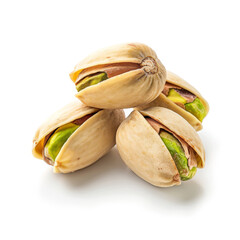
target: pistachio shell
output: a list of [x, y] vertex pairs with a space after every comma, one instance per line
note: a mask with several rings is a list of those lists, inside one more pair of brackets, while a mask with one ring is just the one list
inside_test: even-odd
[[197, 156], [198, 167], [203, 167], [205, 162], [205, 155], [201, 140], [191, 125], [187, 121], [177, 114], [169, 109], [158, 107], [154, 107], [140, 111], [134, 110], [120, 126], [117, 132], [116, 141], [119, 152], [123, 160], [130, 169], [146, 181], [156, 186], [165, 187], [176, 185], [179, 185], [181, 182], [178, 170], [172, 157], [167, 148], [156, 131], [149, 124], [143, 116], [147, 116], [157, 121], [172, 131], [176, 135], [184, 140], [187, 144], [193, 148]]
[[[113, 108], [128, 108], [148, 103], [154, 100], [162, 91], [166, 80], [166, 71], [164, 67], [153, 50], [144, 44], [136, 43], [130, 44], [122, 44], [101, 50], [91, 55], [78, 64], [70, 75], [71, 79], [76, 83], [86, 76], [98, 72], [104, 72], [104, 69], [109, 69], [109, 67], [123, 64], [131, 66], [128, 71], [119, 74], [111, 77], [104, 81], [92, 86], [86, 88], [77, 93], [76, 96], [78, 98], [84, 103], [89, 106], [112, 109]], [[139, 67], [132, 68], [133, 64]]]
[[129, 116], [120, 126], [117, 132], [116, 140], [118, 149], [121, 157], [128, 167], [140, 177], [146, 181], [156, 186], [166, 187], [180, 184], [180, 177], [178, 171], [174, 162], [169, 152], [165, 146], [161, 139], [157, 133], [149, 124], [139, 112], [135, 110]]
[[33, 141], [33, 155], [39, 159], [43, 159], [42, 153], [44, 146], [44, 140], [47, 135], [59, 127], [89, 114], [96, 113], [81, 125], [77, 129], [68, 139], [64, 144], [54, 162], [54, 172], [60, 172], [65, 173], [72, 172], [85, 167], [95, 162], [110, 150], [115, 144], [115, 135], [118, 127], [124, 119], [124, 114], [123, 110], [104, 110], [88, 107], [83, 104], [79, 101], [72, 102], [51, 116], [37, 131]]
[[[157, 107], [164, 107], [169, 109], [177, 113], [187, 120], [193, 127], [196, 131], [198, 131], [202, 129], [202, 124], [195, 116], [179, 106], [170, 100], [163, 94], [161, 93], [156, 99], [148, 104], [136, 107], [140, 110], [147, 108], [159, 106]], [[187, 82], [175, 74], [171, 72], [167, 71], [167, 78], [166, 82], [173, 84], [182, 88], [192, 93], [198, 97], [201, 101], [206, 109], [207, 113], [209, 110], [209, 106], [207, 102], [197, 90]]]

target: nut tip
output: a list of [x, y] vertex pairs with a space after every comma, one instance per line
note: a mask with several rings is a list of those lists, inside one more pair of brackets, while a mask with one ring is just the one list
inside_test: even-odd
[[149, 74], [154, 74], [158, 72], [158, 68], [157, 63], [154, 58], [150, 57], [146, 57], [146, 58], [142, 60], [141, 65], [142, 66], [144, 71]]

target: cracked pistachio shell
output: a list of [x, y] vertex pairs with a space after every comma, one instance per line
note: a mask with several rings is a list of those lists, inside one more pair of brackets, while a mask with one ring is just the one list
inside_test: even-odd
[[168, 109], [160, 107], [153, 107], [142, 111], [134, 110], [122, 123], [118, 129], [116, 139], [118, 150], [123, 160], [130, 169], [140, 177], [153, 185], [161, 187], [167, 187], [175, 185], [179, 185], [181, 181], [179, 173], [174, 161], [170, 153], [159, 135], [146, 120], [144, 116], [150, 117], [163, 125], [173, 132], [177, 136], [183, 139], [189, 146], [193, 148], [196, 154], [198, 165], [200, 168], [204, 167], [205, 159], [205, 152], [201, 141], [198, 135], [191, 125], [184, 119], [176, 113]]
[[115, 144], [115, 137], [117, 129], [120, 124], [125, 118], [123, 110], [102, 110], [86, 106], [79, 101], [75, 101], [65, 106], [50, 117], [45, 123], [40, 126], [35, 135], [33, 142], [33, 154], [36, 158], [43, 159], [42, 153], [44, 146], [44, 141], [45, 137], [59, 127], [90, 114], [94, 114], [81, 125], [77, 129], [67, 140], [62, 147], [53, 164], [54, 168], [54, 172], [58, 173], [60, 172], [65, 173], [72, 172], [90, 165], [96, 161], [109, 151]]
[[[164, 107], [170, 109], [175, 112], [177, 113], [187, 120], [193, 127], [196, 131], [198, 131], [202, 129], [202, 124], [195, 116], [179, 106], [170, 100], [162, 93], [155, 99], [155, 100], [148, 104], [136, 107], [140, 110], [151, 107]], [[207, 114], [209, 110], [209, 106], [207, 102], [197, 90], [187, 82], [175, 74], [171, 72], [167, 71], [167, 77], [166, 82], [176, 85], [186, 90], [187, 90], [197, 96], [201, 101], [206, 109]]]
[[87, 76], [99, 72], [104, 72], [105, 69], [113, 66], [117, 66], [123, 64], [132, 66], [134, 64], [138, 66], [136, 67], [125, 72], [109, 78], [108, 79], [97, 84], [86, 88], [77, 93], [76, 97], [89, 106], [107, 109], [118, 108], [129, 108], [148, 103], [154, 100], [162, 91], [166, 80], [166, 72], [165, 68], [157, 57], [156, 53], [149, 47], [143, 44], [137, 43], [133, 43], [129, 44], [122, 44], [103, 49], [89, 56], [75, 66], [74, 71], [70, 73], [70, 77], [75, 84], [79, 81], [79, 74], [81, 74], [80, 80]]

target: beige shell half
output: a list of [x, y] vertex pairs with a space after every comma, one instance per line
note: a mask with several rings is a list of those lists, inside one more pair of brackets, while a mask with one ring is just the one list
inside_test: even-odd
[[181, 182], [178, 170], [172, 157], [165, 145], [157, 133], [146, 120], [143, 116], [148, 116], [157, 121], [172, 131], [178, 136], [185, 140], [195, 151], [197, 158], [199, 167], [203, 167], [205, 162], [205, 152], [201, 141], [198, 135], [191, 125], [187, 121], [177, 114], [169, 109], [158, 107], [154, 107], [140, 111], [134, 110], [120, 126], [117, 132], [116, 141], [119, 152], [123, 160], [130, 169], [146, 181], [156, 186], [163, 187], [167, 187], [180, 184]]
[[[110, 47], [99, 51], [89, 56], [78, 64], [76, 66], [70, 76], [74, 83], [78, 78], [79, 74], [84, 71], [85, 75], [88, 73], [93, 75], [95, 67], [97, 69], [101, 68], [103, 72], [105, 67], [111, 66], [111, 64], [124, 63], [134, 63], [139, 64], [139, 68], [117, 75], [97, 84], [86, 88], [77, 93], [76, 97], [89, 106], [107, 109], [120, 108], [127, 108], [134, 107], [138, 105], [146, 104], [154, 100], [162, 91], [166, 80], [166, 71], [156, 54], [151, 48], [143, 44], [137, 43], [133, 43], [129, 44], [123, 44]], [[97, 73], [99, 70], [95, 70]]]
[[[163, 94], [161, 93], [155, 100], [148, 104], [136, 107], [139, 111], [140, 110], [151, 107], [156, 107], [156, 106], [160, 107], [164, 107], [172, 110], [180, 115], [184, 118], [193, 126], [196, 131], [198, 131], [202, 129], [202, 124], [195, 116], [179, 106], [170, 100]], [[176, 85], [182, 88], [187, 90], [197, 96], [202, 102], [205, 107], [207, 112], [209, 111], [209, 106], [207, 102], [197, 90], [187, 82], [175, 74], [171, 72], [167, 71], [167, 78], [166, 82]]]
[[90, 165], [96, 161], [109, 151], [115, 144], [115, 137], [117, 129], [120, 124], [125, 118], [124, 111], [119, 109], [117, 110], [102, 110], [86, 106], [79, 101], [72, 102], [51, 116], [36, 132], [33, 142], [33, 155], [39, 159], [43, 159], [42, 152], [44, 145], [44, 138], [50, 133], [59, 127], [89, 114], [96, 113], [88, 119], [70, 136], [61, 149], [54, 163], [54, 172], [60, 172], [65, 173], [72, 172]]

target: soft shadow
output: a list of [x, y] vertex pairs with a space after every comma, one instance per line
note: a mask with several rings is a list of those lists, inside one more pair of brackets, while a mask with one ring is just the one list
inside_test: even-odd
[[89, 202], [96, 203], [103, 201], [125, 201], [129, 203], [133, 203], [137, 201], [141, 202], [145, 205], [153, 210], [160, 209], [160, 211], [173, 208], [177, 206], [189, 206], [194, 204], [201, 200], [204, 194], [204, 190], [200, 184], [194, 179], [190, 181], [182, 182], [181, 186], [176, 186], [168, 188], [161, 188], [155, 187], [141, 179], [128, 169], [121, 159], [117, 150], [116, 147], [94, 164], [84, 169], [68, 174], [53, 174], [50, 170], [44, 173], [44, 179], [40, 191], [40, 195], [49, 202], [56, 204], [69, 204], [67, 203], [85, 204]]
[[199, 135], [201, 139], [205, 149], [206, 157], [208, 159], [212, 159], [214, 154], [214, 151], [220, 147], [219, 140], [219, 139], [214, 138], [210, 131], [205, 131], [203, 130], [199, 132]]
[[115, 146], [108, 154], [107, 154], [100, 159], [95, 163], [85, 168], [72, 173], [64, 174], [56, 174], [52, 173], [52, 169], [45, 172], [44, 175], [41, 190], [41, 196], [48, 198], [50, 200], [56, 201], [56, 197], [61, 200], [67, 199], [75, 197], [76, 198], [84, 196], [90, 196], [94, 195], [98, 197], [97, 194], [101, 195], [106, 193], [107, 191], [112, 192], [119, 178], [115, 179], [114, 176], [120, 176], [124, 175], [128, 172], [127, 168], [121, 159], [117, 150]]
[[126, 170], [126, 167], [122, 161], [116, 148], [113, 148], [110, 152], [93, 164], [85, 168], [72, 173], [66, 174], [60, 174], [62, 179], [70, 186], [68, 187], [76, 188], [80, 188], [86, 186], [93, 185], [101, 180], [103, 180], [107, 175], [112, 174], [112, 170], [113, 172], [118, 173]]
[[181, 186], [176, 186], [168, 188], [161, 188], [160, 192], [158, 187], [153, 192], [153, 196], [158, 197], [160, 197], [168, 202], [185, 204], [189, 204], [190, 202], [199, 201], [203, 195], [204, 191], [204, 190], [201, 185], [193, 180], [186, 182], [182, 182]]
[[131, 186], [131, 181], [134, 181], [132, 189], [128, 189], [129, 193], [133, 191], [136, 196], [137, 194], [139, 199], [144, 199], [144, 201], [147, 205], [152, 207], [156, 209], [157, 208], [166, 208], [174, 206], [174, 207], [179, 206], [183, 206], [187, 207], [191, 205], [197, 204], [198, 202], [202, 200], [205, 195], [205, 189], [199, 184], [197, 180], [193, 179], [189, 181], [183, 181], [180, 186], [176, 186], [165, 188], [161, 188], [153, 186], [150, 184], [139, 178], [133, 173], [131, 173], [131, 178], [127, 180], [130, 181], [129, 186]]

